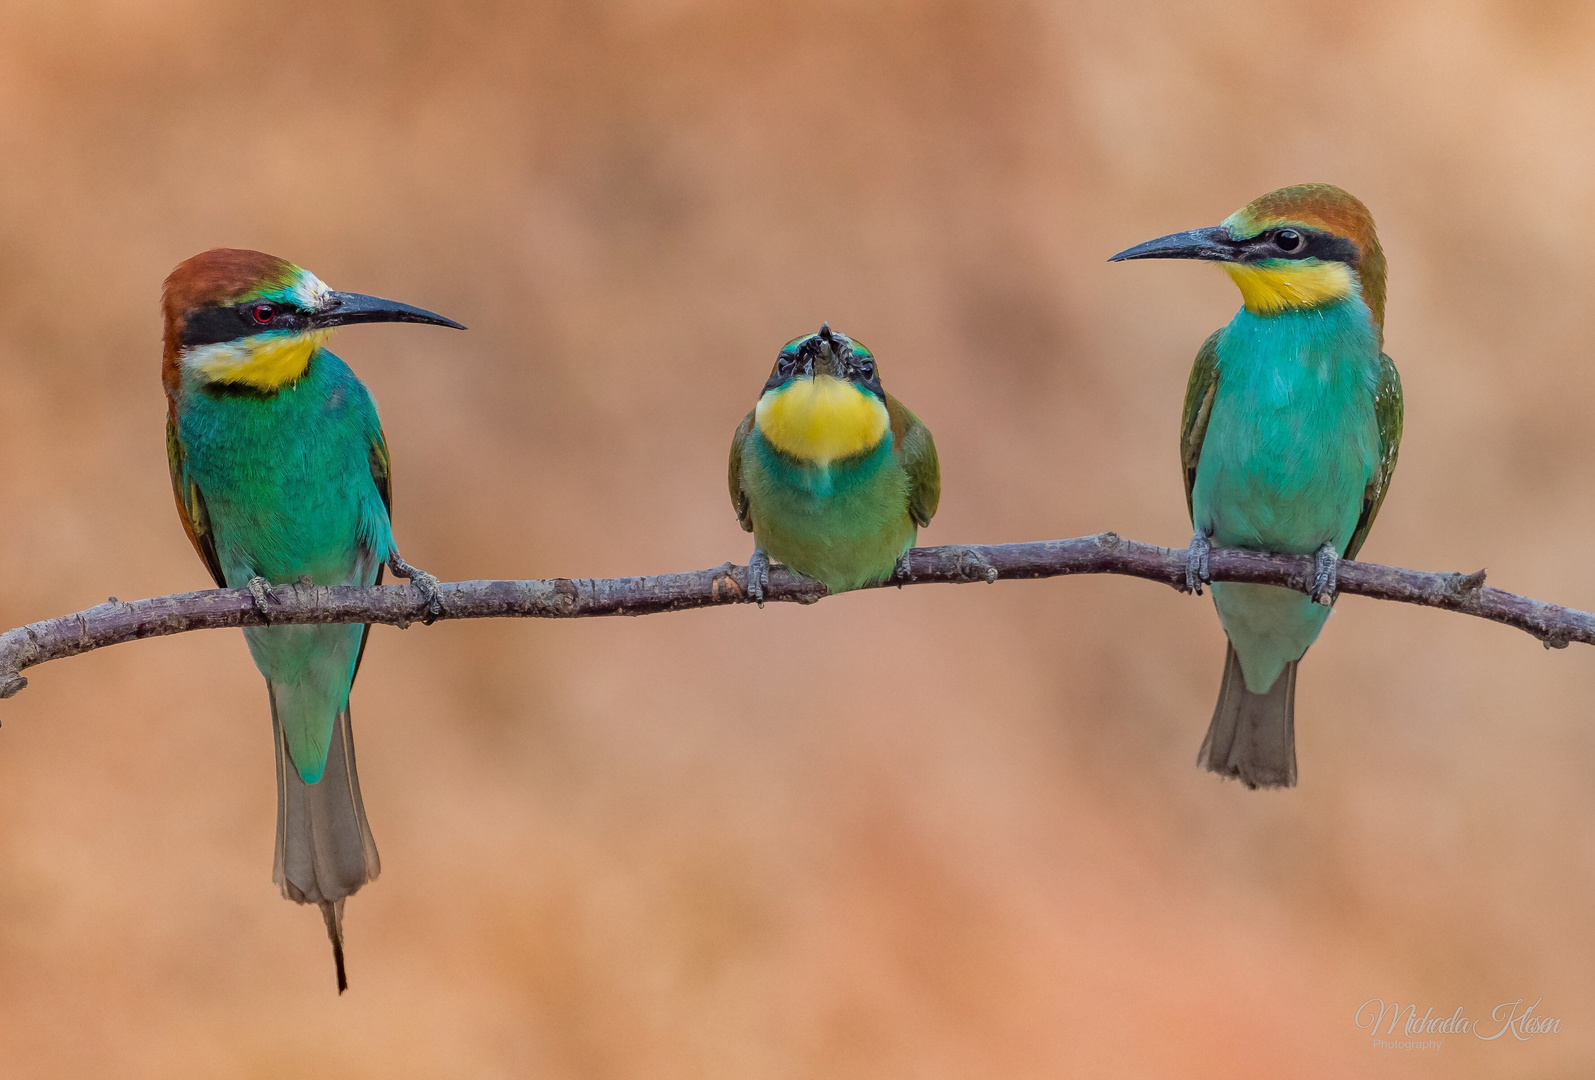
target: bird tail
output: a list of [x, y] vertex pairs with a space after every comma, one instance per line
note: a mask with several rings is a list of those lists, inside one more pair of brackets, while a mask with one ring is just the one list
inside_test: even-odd
[[1295, 787], [1297, 775], [1294, 741], [1294, 694], [1299, 660], [1288, 663], [1267, 693], [1257, 694], [1247, 690], [1237, 652], [1228, 644], [1224, 672], [1217, 704], [1196, 764], [1218, 774], [1238, 779], [1248, 787]]
[[292, 758], [278, 714], [275, 688], [271, 690], [278, 789], [278, 812], [273, 877], [287, 899], [319, 905], [332, 944], [339, 992], [348, 988], [343, 955], [342, 917], [345, 898], [380, 874], [380, 860], [365, 814], [357, 775], [350, 714], [347, 705], [336, 715], [324, 774], [315, 784], [306, 784]]

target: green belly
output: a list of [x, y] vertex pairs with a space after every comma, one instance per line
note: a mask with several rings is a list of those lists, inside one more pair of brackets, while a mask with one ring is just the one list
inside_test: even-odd
[[908, 512], [909, 478], [896, 458], [890, 432], [872, 451], [825, 466], [810, 465], [779, 453], [754, 429], [743, 449], [743, 486], [748, 496], [756, 544], [774, 561], [825, 584], [834, 594], [889, 579], [899, 558], [914, 545], [918, 531]]

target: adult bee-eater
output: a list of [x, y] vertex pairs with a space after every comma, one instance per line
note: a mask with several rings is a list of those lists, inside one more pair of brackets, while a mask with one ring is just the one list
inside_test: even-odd
[[762, 604], [771, 559], [840, 592], [890, 579], [936, 511], [940, 494], [939, 463], [931, 434], [912, 412], [883, 390], [875, 357], [864, 345], [823, 325], [818, 333], [793, 340], [781, 349], [758, 402], [736, 430], [729, 455], [729, 490], [742, 529], [754, 534], [755, 549], [749, 564], [750, 593]]
[[1254, 788], [1295, 785], [1294, 699], [1298, 661], [1320, 633], [1334, 599], [1337, 561], [1357, 555], [1380, 509], [1395, 469], [1403, 420], [1402, 390], [1396, 367], [1383, 350], [1386, 264], [1369, 210], [1355, 197], [1329, 184], [1284, 187], [1251, 202], [1218, 226], [1159, 237], [1113, 256], [1112, 261], [1154, 258], [1206, 259], [1219, 262], [1239, 287], [1244, 305], [1228, 325], [1204, 341], [1189, 378], [1182, 419], [1181, 452], [1188, 509], [1195, 531], [1188, 554], [1187, 587], [1200, 594], [1211, 546], [1316, 556], [1312, 596], [1274, 586], [1214, 582], [1212, 596], [1229, 643], [1218, 702], [1197, 763]]
[[[439, 610], [438, 581], [402, 561], [391, 531], [391, 476], [388, 450], [372, 399], [352, 370], [324, 346], [333, 327], [364, 322], [417, 322], [464, 329], [457, 323], [419, 308], [366, 295], [333, 291], [310, 273], [274, 256], [248, 250], [214, 249], [179, 264], [165, 281], [163, 381], [169, 404], [166, 442], [176, 503], [189, 538], [218, 587], [247, 588], [268, 620], [273, 586], [308, 578], [316, 584], [376, 585], [386, 564], [421, 590], [434, 614]], [[352, 741], [349, 696], [369, 632], [369, 625], [254, 626], [243, 630], [254, 661], [266, 680], [274, 732], [278, 801], [274, 878], [286, 898], [319, 906], [332, 942], [339, 992], [346, 988], [342, 923], [344, 899], [380, 872], [378, 855], [362, 804]]]

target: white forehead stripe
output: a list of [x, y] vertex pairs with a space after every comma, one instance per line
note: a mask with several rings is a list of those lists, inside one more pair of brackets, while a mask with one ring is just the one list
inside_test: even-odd
[[332, 290], [316, 276], [308, 271], [301, 270], [299, 277], [291, 291], [295, 304], [307, 310], [313, 310], [321, 307]]

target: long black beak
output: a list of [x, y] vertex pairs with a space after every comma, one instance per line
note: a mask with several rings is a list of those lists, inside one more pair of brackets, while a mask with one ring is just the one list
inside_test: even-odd
[[1240, 261], [1241, 247], [1224, 226], [1216, 226], [1171, 234], [1136, 245], [1111, 257], [1110, 262], [1144, 259], [1196, 259], [1226, 261]]
[[324, 328], [361, 323], [398, 322], [429, 324], [464, 330], [464, 325], [432, 312], [406, 304], [363, 294], [344, 292], [331, 292], [325, 305], [308, 319], [314, 328]]

